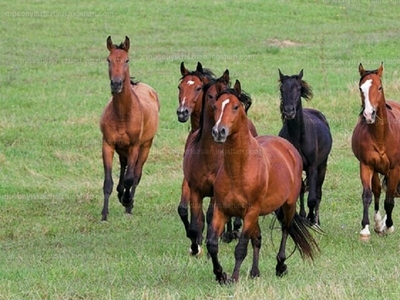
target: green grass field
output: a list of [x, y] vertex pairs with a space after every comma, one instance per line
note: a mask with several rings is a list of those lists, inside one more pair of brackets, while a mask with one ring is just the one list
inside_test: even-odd
[[[0, 80], [0, 299], [398, 299], [400, 274], [398, 257], [400, 242], [398, 230], [386, 237], [372, 236], [369, 242], [360, 242], [358, 234], [362, 215], [361, 192], [357, 162], [351, 151], [350, 139], [360, 108], [358, 65], [361, 61], [366, 69], [376, 69], [383, 60], [385, 96], [390, 99], [400, 99], [399, 58], [399, 23], [400, 7], [397, 1], [289, 1], [169, 1], [67, 2], [34, 0], [30, 1], [5, 1], [0, 12], [1, 51]], [[315, 97], [304, 106], [321, 109], [330, 122], [334, 143], [330, 158], [321, 207], [322, 228], [327, 234], [316, 236], [322, 251], [313, 265], [302, 261], [297, 251], [287, 260], [289, 272], [283, 279], [275, 277], [275, 256], [278, 249], [280, 232], [270, 229], [272, 216], [259, 218], [263, 234], [260, 264], [261, 277], [255, 280], [247, 277], [251, 264], [251, 250], [242, 267], [240, 283], [222, 287], [214, 281], [211, 262], [204, 256], [196, 260], [188, 255], [189, 243], [176, 210], [180, 197], [182, 153], [189, 125], [178, 123], [176, 116], [180, 61], [193, 70], [199, 61], [219, 76], [228, 67], [232, 80], [240, 79], [243, 89], [252, 95], [253, 105], [249, 113], [260, 134], [277, 134], [281, 126], [279, 111], [278, 68], [290, 75], [304, 69], [304, 78], [313, 88]], [[101, 113], [110, 95], [106, 58], [106, 38], [110, 35], [117, 44], [127, 35], [131, 38], [130, 70], [132, 76], [151, 85], [158, 91], [161, 102], [160, 127], [144, 170], [143, 178], [137, 190], [133, 218], [127, 218], [114, 192], [111, 198], [109, 222], [101, 223], [103, 171], [101, 156], [101, 136], [98, 124]], [[220, 244], [220, 259], [226, 271], [230, 273], [234, 263], [234, 244]], [[395, 228], [400, 222], [400, 208], [394, 207]], [[114, 182], [118, 177], [118, 169], [115, 163]], [[288, 253], [294, 248], [289, 242]]]

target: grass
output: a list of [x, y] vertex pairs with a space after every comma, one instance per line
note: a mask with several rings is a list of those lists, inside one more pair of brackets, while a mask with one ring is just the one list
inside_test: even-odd
[[[397, 231], [389, 237], [373, 236], [368, 243], [358, 241], [362, 209], [358, 165], [350, 149], [350, 138], [359, 112], [358, 65], [361, 61], [367, 69], [377, 68], [384, 60], [384, 84], [386, 97], [395, 99], [400, 97], [398, 46], [398, 18], [400, 8], [388, 2], [368, 1], [368, 5], [355, 1], [188, 1], [76, 2], [37, 1], [3, 3], [0, 21], [1, 44], [0, 111], [0, 299], [226, 299], [397, 299], [400, 274], [396, 255], [400, 247]], [[281, 279], [274, 275], [275, 257], [279, 241], [279, 231], [269, 229], [271, 216], [260, 219], [263, 235], [260, 265], [261, 277], [253, 281], [247, 277], [251, 262], [250, 254], [243, 264], [240, 283], [225, 287], [214, 282], [211, 263], [204, 257], [193, 259], [186, 254], [189, 244], [176, 211], [180, 195], [182, 152], [189, 125], [177, 123], [176, 114], [179, 65], [182, 60], [190, 70], [200, 61], [219, 75], [228, 67], [232, 79], [239, 79], [244, 89], [252, 95], [254, 103], [249, 114], [261, 134], [277, 134], [281, 126], [277, 85], [279, 67], [284, 74], [295, 74], [304, 68], [304, 79], [313, 86], [315, 98], [304, 105], [322, 110], [331, 124], [334, 143], [325, 184], [321, 215], [325, 235], [317, 236], [322, 252], [313, 265], [303, 262], [297, 252], [288, 260], [289, 274]], [[131, 40], [130, 74], [151, 85], [158, 91], [161, 101], [160, 127], [137, 192], [133, 218], [126, 218], [114, 192], [111, 199], [109, 223], [101, 223], [102, 187], [101, 137], [98, 127], [99, 117], [110, 94], [106, 66], [107, 51], [105, 42], [108, 34], [118, 43], [128, 34]], [[227, 272], [233, 269], [233, 244], [220, 244], [220, 258]], [[400, 220], [399, 210], [395, 208], [393, 221]], [[119, 171], [114, 167], [114, 180]]]

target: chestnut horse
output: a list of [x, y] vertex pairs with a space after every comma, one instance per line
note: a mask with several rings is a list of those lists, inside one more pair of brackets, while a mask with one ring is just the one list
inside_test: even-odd
[[283, 74], [279, 71], [279, 84], [281, 96], [281, 101], [280, 108], [283, 125], [279, 135], [292, 143], [302, 156], [303, 164], [303, 170], [306, 174], [306, 178], [303, 182], [300, 194], [300, 215], [305, 218], [306, 214], [304, 207], [304, 195], [306, 190], [308, 190], [308, 200], [307, 202], [309, 210], [307, 217], [311, 222], [319, 226], [320, 225], [319, 208], [322, 196], [322, 187], [325, 177], [327, 166], [328, 157], [332, 147], [332, 138], [328, 122], [323, 114], [317, 110], [308, 108], [302, 108], [302, 98], [309, 100], [313, 96], [311, 88], [306, 81], [302, 80], [303, 74], [303, 70], [297, 75], [288, 76]]
[[[360, 233], [360, 237], [367, 240], [370, 236], [369, 223], [369, 207], [372, 202], [372, 196], [374, 196], [375, 209], [374, 222], [375, 220], [374, 229], [378, 234], [386, 234], [394, 231], [392, 216], [392, 212], [394, 205], [394, 198], [399, 196], [400, 170], [400, 103], [392, 101], [386, 101], [385, 98], [381, 79], [383, 72], [383, 63], [375, 70], [365, 70], [361, 63], [359, 66], [359, 73], [361, 77], [359, 83], [362, 105], [362, 112], [353, 133], [352, 140], [352, 149], [354, 154], [360, 163], [360, 176], [363, 189], [362, 194], [363, 209], [362, 228]], [[386, 195], [384, 203], [384, 207], [386, 214], [382, 220], [379, 210], [379, 203], [381, 191], [381, 186], [379, 174], [383, 174], [386, 187]]]
[[131, 214], [133, 205], [135, 190], [141, 179], [143, 165], [147, 158], [158, 127], [160, 106], [158, 96], [154, 89], [143, 83], [135, 83], [131, 81], [129, 70], [129, 58], [128, 53], [130, 45], [129, 37], [125, 37], [125, 41], [119, 45], [114, 45], [109, 35], [106, 42], [107, 48], [110, 52], [107, 59], [112, 97], [103, 112], [100, 122], [100, 128], [103, 135], [102, 153], [105, 177], [103, 186], [104, 198], [104, 205], [102, 211], [102, 220], [107, 220], [109, 198], [113, 188], [112, 167], [114, 152], [118, 154], [121, 168], [117, 190], [119, 200], [125, 208], [126, 214]]
[[[219, 84], [226, 88], [229, 86], [229, 72], [227, 69], [219, 79], [213, 79], [205, 85], [203, 89], [202, 108], [200, 116], [200, 129], [190, 136], [190, 142], [187, 146], [184, 157], [183, 165], [184, 177], [188, 185], [190, 193], [190, 203], [191, 221], [186, 228], [187, 237], [191, 240], [190, 254], [198, 256], [201, 252], [202, 234], [204, 227], [203, 198], [207, 197], [211, 197], [210, 204], [207, 214], [207, 223], [210, 223], [210, 216], [213, 206], [213, 184], [216, 173], [222, 160], [221, 146], [215, 143], [210, 134], [212, 128], [214, 124], [214, 120], [212, 107], [216, 98], [216, 85]], [[236, 236], [231, 225], [223, 237], [224, 241], [229, 242]], [[243, 94], [240, 100], [248, 109], [251, 105], [251, 99], [247, 94]], [[235, 221], [235, 230], [237, 231], [241, 224], [240, 219]], [[249, 126], [252, 130], [253, 134], [257, 135], [254, 126], [249, 120]], [[182, 200], [178, 209], [179, 212], [182, 206]], [[229, 219], [228, 225], [231, 223]]]
[[271, 136], [259, 136], [255, 138], [250, 134], [247, 118], [243, 106], [239, 100], [241, 92], [240, 82], [236, 80], [234, 92], [224, 90], [219, 93], [214, 106], [215, 112], [214, 116], [215, 124], [212, 130], [212, 135], [215, 142], [223, 144], [223, 161], [214, 182], [214, 193], [215, 201], [211, 225], [208, 229], [207, 238], [207, 248], [212, 260], [214, 273], [218, 282], [225, 283], [229, 281], [218, 259], [218, 239], [228, 218], [232, 216], [240, 216], [243, 220], [243, 228], [237, 245], [235, 249], [235, 265], [232, 277], [232, 281], [238, 281], [240, 267], [247, 254], [247, 250], [249, 239], [253, 247], [253, 263], [250, 273], [250, 277], [259, 277], [258, 263], [261, 244], [261, 233], [258, 221], [260, 215], [265, 215], [275, 212], [282, 227], [282, 238], [277, 256], [276, 275], [281, 276], [288, 270], [285, 264], [286, 256], [285, 250], [287, 238], [289, 234], [303, 257], [314, 259], [315, 252], [319, 250], [318, 245], [309, 231], [311, 223], [296, 213], [296, 203], [302, 184], [302, 160], [299, 153], [291, 143], [281, 137]]

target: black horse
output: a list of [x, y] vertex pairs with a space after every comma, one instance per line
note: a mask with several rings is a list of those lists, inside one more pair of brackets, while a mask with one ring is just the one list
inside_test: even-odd
[[306, 213], [304, 207], [304, 194], [308, 189], [308, 203], [309, 211], [307, 218], [314, 224], [320, 225], [319, 211], [319, 207], [322, 195], [322, 187], [325, 177], [328, 157], [332, 147], [332, 138], [329, 125], [325, 117], [322, 113], [315, 109], [303, 108], [301, 98], [308, 100], [312, 98], [313, 95], [311, 87], [302, 79], [303, 75], [303, 70], [297, 75], [288, 76], [283, 74], [279, 71], [279, 85], [281, 96], [281, 100], [280, 109], [283, 126], [279, 133], [280, 136], [291, 142], [301, 154], [303, 162], [303, 170], [306, 174], [300, 194], [300, 215], [306, 218]]

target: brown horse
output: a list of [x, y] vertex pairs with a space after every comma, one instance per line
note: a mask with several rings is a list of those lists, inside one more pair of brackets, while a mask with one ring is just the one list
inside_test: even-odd
[[219, 94], [214, 106], [215, 113], [214, 118], [215, 124], [212, 130], [213, 139], [218, 143], [223, 143], [223, 161], [214, 182], [214, 191], [215, 203], [213, 213], [212, 222], [207, 234], [207, 249], [212, 259], [214, 273], [218, 282], [225, 283], [229, 280], [218, 260], [218, 239], [228, 218], [232, 216], [240, 216], [243, 220], [243, 228], [235, 252], [235, 265], [232, 277], [233, 282], [238, 280], [240, 267], [247, 254], [248, 243], [250, 239], [253, 247], [253, 263], [250, 273], [251, 277], [259, 277], [258, 263], [261, 244], [261, 233], [258, 221], [259, 215], [265, 215], [275, 212], [282, 226], [282, 239], [277, 257], [276, 274], [280, 276], [286, 273], [287, 268], [285, 264], [286, 256], [285, 251], [287, 236], [290, 235], [303, 257], [313, 258], [318, 246], [307, 228], [312, 226], [309, 221], [300, 217], [296, 211], [296, 203], [302, 184], [302, 159], [297, 151], [291, 143], [281, 137], [269, 136], [261, 136], [254, 138], [250, 133], [244, 108], [239, 99], [241, 92], [240, 82], [236, 80], [234, 92], [223, 91]]
[[191, 129], [189, 135], [197, 130], [200, 126], [200, 117], [202, 106], [203, 86], [212, 79], [215, 79], [213, 72], [207, 68], [203, 68], [202, 64], [199, 61], [195, 71], [190, 71], [185, 67], [184, 62], [181, 61], [180, 70], [182, 76], [180, 80], [181, 80], [178, 86], [179, 94], [178, 98], [179, 102], [179, 105], [176, 111], [179, 122], [187, 122], [190, 117]]
[[[377, 70], [365, 70], [361, 63], [359, 66], [360, 80], [359, 85], [362, 103], [362, 112], [353, 133], [352, 140], [352, 149], [360, 164], [360, 176], [363, 189], [362, 195], [363, 207], [362, 229], [360, 233], [360, 238], [367, 239], [370, 237], [369, 223], [369, 207], [372, 202], [372, 195], [374, 195], [375, 206], [374, 229], [377, 233], [382, 234], [390, 233], [394, 231], [392, 216], [392, 212], [394, 205], [394, 197], [399, 197], [400, 169], [400, 103], [392, 101], [386, 101], [382, 85], [381, 77], [383, 73], [383, 63]], [[382, 188], [380, 183], [379, 174], [383, 174], [386, 187], [386, 195], [384, 203], [384, 207], [386, 214], [382, 220], [379, 210], [379, 200]]]
[[135, 190], [141, 179], [143, 165], [147, 158], [158, 127], [160, 105], [157, 94], [154, 89], [143, 83], [135, 83], [131, 81], [128, 64], [129, 60], [128, 54], [130, 43], [128, 36], [121, 45], [114, 45], [109, 35], [106, 44], [110, 53], [107, 59], [109, 72], [110, 84], [112, 95], [111, 99], [104, 109], [100, 122], [100, 128], [103, 135], [102, 153], [105, 177], [103, 186], [104, 198], [104, 205], [102, 211], [102, 220], [107, 220], [109, 198], [113, 189], [112, 166], [114, 151], [118, 153], [121, 168], [119, 182], [117, 188], [119, 201], [125, 206], [125, 212], [131, 215], [133, 205]]

